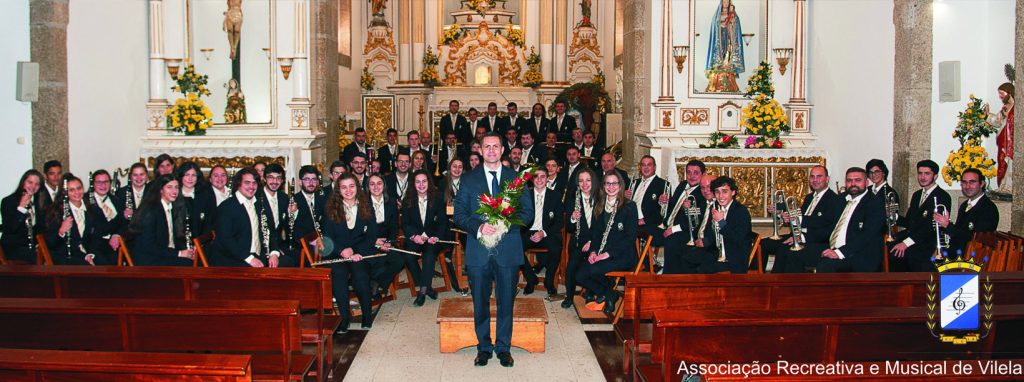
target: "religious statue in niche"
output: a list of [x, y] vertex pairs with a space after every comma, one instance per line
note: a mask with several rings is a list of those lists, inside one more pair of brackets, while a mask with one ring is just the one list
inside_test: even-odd
[[982, 107], [989, 115], [989, 123], [993, 126], [1000, 126], [1000, 129], [997, 136], [997, 163], [998, 167], [997, 174], [998, 192], [1010, 194], [1012, 192], [1011, 183], [1012, 176], [1008, 176], [1011, 172], [1012, 163], [1014, 152], [1013, 133], [1014, 135], [1014, 96], [1015, 88], [1012, 82], [1007, 82], [1000, 85], [997, 89], [998, 95], [1003, 104], [999, 111], [994, 113], [989, 111], [989, 106], [987, 103]]
[[245, 100], [245, 97], [240, 88], [239, 82], [233, 78], [228, 81], [226, 85], [227, 89], [227, 103], [224, 114], [224, 119], [226, 124], [243, 124], [247, 123]]
[[713, 17], [710, 30], [710, 43], [707, 58], [705, 73], [709, 82], [705, 92], [738, 92], [739, 88], [736, 81], [738, 75], [745, 71], [742, 38], [742, 28], [737, 14], [731, 0], [720, 0], [719, 7]]
[[371, 14], [372, 18], [369, 26], [389, 26], [386, 20], [384, 11], [386, 7], [387, 0], [368, 0], [370, 4]]
[[592, 0], [581, 0], [580, 4], [581, 8], [581, 20], [576, 27], [594, 27], [591, 20], [592, 8]]
[[241, 29], [243, 18], [241, 7], [242, 0], [227, 0], [228, 8], [224, 14], [225, 18], [223, 24], [223, 29], [228, 35], [228, 40], [230, 48], [230, 59], [235, 61], [239, 45]]

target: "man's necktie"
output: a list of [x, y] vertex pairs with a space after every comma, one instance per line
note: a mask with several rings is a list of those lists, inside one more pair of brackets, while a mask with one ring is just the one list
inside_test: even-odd
[[831, 235], [829, 243], [831, 248], [835, 249], [840, 232], [843, 227], [848, 224], [848, 220], [853, 210], [852, 206], [854, 202], [854, 199], [849, 200], [839, 221]]
[[499, 188], [497, 176], [497, 172], [495, 171], [488, 171], [491, 175], [491, 194], [492, 196], [497, 194]]

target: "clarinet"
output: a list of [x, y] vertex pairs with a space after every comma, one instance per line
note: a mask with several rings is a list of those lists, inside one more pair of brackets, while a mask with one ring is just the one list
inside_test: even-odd
[[190, 209], [186, 202], [184, 210], [184, 214], [185, 228], [184, 226], [185, 243], [186, 249], [190, 250], [193, 249], [192, 244], [192, 234], [190, 226], [191, 226]]
[[30, 200], [30, 203], [27, 209], [27, 212], [25, 222], [27, 228], [28, 236], [28, 242], [29, 248], [31, 252], [35, 252], [36, 247], [35, 240], [34, 226], [35, 214], [35, 196], [33, 195]]
[[613, 209], [613, 210], [605, 212], [610, 212], [607, 223], [605, 229], [597, 254], [603, 253], [609, 236], [614, 223], [615, 217], [617, 213], [617, 209]]
[[[294, 214], [290, 213], [287, 213], [288, 219], [288, 225], [287, 240], [289, 249], [294, 249], [292, 242], [294, 238], [294, 229], [295, 223], [297, 219], [297, 212]], [[289, 204], [294, 203], [298, 204], [295, 200], [295, 196], [292, 192], [292, 187], [295, 185], [289, 185], [287, 189]]]
[[[267, 219], [267, 215], [265, 213], [265, 203], [259, 202], [259, 208], [258, 213], [260, 216], [260, 232], [262, 236], [262, 248], [261, 252], [266, 252], [269, 256], [270, 250], [270, 236], [269, 227]], [[260, 202], [259, 197], [257, 201]]]
[[134, 193], [133, 186], [130, 182], [126, 189], [125, 193], [125, 197], [126, 205], [128, 209], [132, 210], [132, 219], [134, 216], [135, 210]]
[[582, 207], [582, 191], [578, 189], [575, 202], [574, 212], [580, 212], [581, 216], [576, 220], [575, 224], [575, 228], [574, 241], [578, 247], [579, 241], [579, 237], [581, 233], [581, 222], [584, 217]]
[[[64, 178], [63, 185], [64, 201], [63, 210], [63, 214], [62, 221], [66, 220], [67, 218], [71, 216], [71, 207], [70, 202], [68, 196], [68, 180]], [[66, 251], [66, 258], [71, 260], [71, 234], [70, 230], [65, 233]]]

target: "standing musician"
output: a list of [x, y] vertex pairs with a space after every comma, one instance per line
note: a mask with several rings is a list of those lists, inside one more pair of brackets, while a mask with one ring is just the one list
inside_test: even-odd
[[[470, 108], [467, 112], [467, 122], [469, 127], [469, 131], [471, 131], [475, 133], [478, 129], [483, 128], [487, 132], [491, 131], [491, 127], [487, 123], [486, 121], [482, 121], [478, 119], [479, 115], [478, 110], [474, 108]], [[454, 134], [454, 131], [450, 131], [450, 133]], [[445, 133], [441, 135], [448, 135]]]
[[42, 193], [43, 175], [35, 169], [28, 169], [21, 177], [18, 183], [18, 187], [0, 202], [0, 213], [3, 223], [0, 238], [0, 245], [8, 259], [22, 261], [29, 264], [34, 264], [37, 258], [35, 238], [36, 232], [42, 221], [40, 217], [43, 210], [39, 205]]
[[386, 184], [390, 198], [400, 204], [400, 203], [406, 192], [410, 183], [410, 175], [409, 170], [411, 163], [409, 154], [403, 153], [399, 153], [396, 158], [395, 165], [395, 171], [385, 177]]
[[638, 261], [638, 254], [634, 244], [637, 234], [638, 211], [636, 205], [624, 196], [623, 187], [626, 182], [617, 172], [606, 172], [603, 177], [603, 192], [600, 199], [596, 204], [589, 242], [585, 243], [582, 248], [583, 252], [588, 254], [586, 261], [576, 273], [576, 281], [591, 293], [597, 296], [595, 301], [599, 304], [604, 303], [604, 313], [613, 314], [618, 297], [618, 292], [614, 290], [609, 279], [605, 274], [614, 271], [626, 271], [632, 269]]
[[351, 174], [345, 174], [336, 181], [333, 194], [329, 195], [325, 209], [324, 230], [324, 240], [333, 242], [332, 250], [322, 257], [326, 260], [341, 258], [349, 261], [329, 264], [332, 272], [332, 287], [334, 297], [340, 307], [342, 322], [337, 331], [343, 333], [347, 331], [350, 319], [350, 313], [348, 307], [350, 281], [359, 302], [362, 314], [362, 328], [368, 328], [372, 326], [370, 271], [370, 264], [363, 258], [376, 254], [375, 242], [377, 238], [377, 225], [369, 202], [365, 193]]
[[120, 197], [114, 200], [120, 203], [115, 205], [118, 211], [121, 211], [122, 215], [126, 222], [131, 221], [134, 213], [141, 205], [145, 191], [149, 188], [147, 183], [149, 174], [147, 168], [141, 163], [136, 162], [130, 167], [129, 174], [129, 183], [114, 192]]
[[563, 218], [563, 207], [560, 193], [547, 189], [548, 174], [546, 169], [536, 169], [532, 180], [533, 189], [528, 192], [534, 201], [534, 219], [530, 222], [523, 222], [527, 224], [520, 232], [524, 250], [536, 248], [544, 249], [545, 253], [537, 254], [537, 264], [531, 268], [528, 261], [521, 266], [522, 273], [527, 282], [524, 291], [524, 295], [532, 294], [538, 282], [537, 274], [543, 269], [545, 273], [544, 286], [547, 292], [547, 301], [556, 301], [563, 297], [557, 294], [556, 276], [561, 258]]
[[[454, 204], [455, 198], [461, 187], [462, 176], [465, 172], [464, 162], [458, 158], [449, 162], [446, 174], [438, 188], [442, 190], [443, 196], [445, 203], [445, 215], [449, 217], [449, 223], [451, 223], [450, 218], [454, 213]], [[445, 265], [450, 276], [450, 282], [454, 291], [464, 296], [468, 296], [468, 290], [461, 288], [459, 284], [459, 278], [454, 266], [453, 261], [454, 253], [455, 249], [453, 244], [451, 255], [445, 258]], [[465, 235], [450, 230], [445, 232], [443, 238], [446, 240], [455, 241], [455, 235], [459, 236], [458, 243], [465, 243]]]
[[92, 173], [92, 178], [91, 182], [93, 189], [89, 203], [94, 205], [99, 209], [105, 220], [106, 231], [107, 235], [102, 239], [106, 240], [112, 251], [118, 251], [120, 244], [120, 233], [126, 228], [127, 220], [123, 216], [116, 206], [123, 203], [116, 200], [118, 195], [111, 192], [111, 175], [105, 170], [100, 169]]
[[[406, 255], [406, 263], [416, 280], [415, 283], [419, 290], [414, 301], [414, 306], [422, 306], [427, 296], [434, 300], [438, 297], [432, 286], [435, 264], [442, 245], [436, 242], [448, 231], [448, 220], [445, 210], [444, 200], [433, 185], [427, 172], [421, 170], [412, 173], [413, 187], [407, 190], [403, 199], [401, 211], [403, 232], [405, 236], [405, 243], [406, 249], [423, 254], [421, 259], [411, 255]], [[421, 265], [417, 265], [417, 260], [422, 260]]]
[[378, 155], [376, 159], [380, 161], [381, 165], [380, 172], [386, 174], [393, 171], [395, 163], [395, 159], [399, 149], [398, 142], [398, 134], [397, 130], [393, 128], [389, 128], [386, 133], [386, 144], [377, 149]]
[[558, 101], [554, 103], [555, 116], [550, 119], [547, 131], [553, 131], [559, 134], [560, 140], [568, 140], [573, 129], [578, 127], [577, 122], [573, 117], [566, 114], [568, 106], [565, 101]]
[[232, 181], [234, 197], [219, 206], [215, 222], [216, 235], [211, 247], [216, 249], [215, 261], [218, 265], [240, 267], [248, 266], [256, 268], [286, 266], [294, 262], [281, 254], [278, 237], [272, 233], [273, 226], [270, 222], [273, 218], [270, 210], [266, 205], [263, 198], [255, 197], [260, 187], [258, 175], [252, 167], [246, 167], [237, 172]]
[[215, 197], [215, 204], [218, 206], [232, 196], [230, 188], [228, 184], [229, 182], [227, 170], [222, 166], [217, 165], [211, 168], [209, 177], [211, 189]]
[[320, 225], [323, 214], [323, 210], [326, 200], [326, 196], [320, 188], [320, 174], [316, 168], [310, 165], [303, 165], [299, 171], [299, 178], [301, 191], [293, 196], [297, 211], [294, 217], [294, 231], [292, 237], [293, 243], [293, 247], [299, 248], [300, 244], [300, 239], [311, 232], [315, 231], [321, 235], [323, 234]]
[[[452, 161], [457, 160], [464, 160], [467, 152], [457, 145], [456, 137], [452, 132], [444, 136], [444, 144], [440, 150], [440, 163], [442, 163], [442, 169], [447, 168]], [[442, 175], [446, 175], [446, 171], [442, 170]]]
[[520, 116], [518, 112], [518, 105], [514, 102], [509, 102], [507, 105], [507, 116], [499, 120], [495, 132], [503, 136], [506, 129], [513, 128], [518, 131], [520, 136], [528, 133], [536, 137], [539, 132], [538, 127], [542, 127], [542, 124], [533, 124], [527, 119]]
[[63, 168], [61, 162], [57, 160], [51, 160], [44, 163], [43, 173], [45, 177], [44, 189], [46, 192], [39, 195], [41, 197], [39, 203], [40, 208], [47, 208], [56, 198], [57, 193], [61, 186], [61, 182], [63, 175]]
[[[545, 106], [541, 103], [536, 103], [532, 106], [530, 118], [527, 121], [527, 131], [531, 130], [539, 134], [547, 134], [548, 132], [549, 118], [548, 120]], [[521, 134], [523, 132], [521, 128], [520, 130]], [[553, 131], [557, 135], [557, 131]], [[501, 136], [504, 136], [502, 131]]]
[[102, 212], [96, 207], [86, 202], [83, 183], [80, 179], [69, 173], [64, 175], [64, 187], [58, 192], [53, 204], [45, 211], [45, 234], [47, 245], [51, 249], [53, 263], [60, 265], [111, 265], [115, 263], [112, 250], [103, 238], [107, 233], [108, 226]]
[[987, 196], [985, 192], [986, 184], [985, 178], [977, 168], [968, 168], [962, 172], [960, 185], [964, 196], [967, 200], [959, 205], [956, 222], [952, 223], [948, 214], [934, 214], [933, 218], [950, 236], [950, 256], [955, 259], [974, 255], [966, 253], [967, 244], [973, 237], [976, 232], [992, 232], [997, 230], [999, 219], [999, 214], [995, 205]]
[[450, 132], [454, 132], [459, 142], [466, 148], [473, 137], [474, 130], [470, 129], [467, 119], [459, 114], [460, 102], [452, 99], [449, 103], [449, 114], [441, 118], [440, 125], [440, 132], [443, 136]]
[[661, 211], [662, 207], [668, 200], [668, 183], [663, 179], [655, 175], [656, 165], [654, 158], [648, 154], [641, 158], [639, 165], [640, 176], [633, 180], [625, 191], [624, 196], [638, 205], [638, 224], [641, 231], [652, 236], [653, 246], [663, 247], [663, 230], [658, 227], [664, 218]]
[[175, 159], [168, 154], [164, 153], [157, 156], [154, 161], [153, 170], [154, 176], [171, 175], [173, 176], [175, 172]]
[[281, 250], [285, 255], [297, 259], [299, 255], [292, 244], [286, 241], [291, 233], [289, 231], [290, 219], [294, 217], [299, 210], [294, 200], [289, 198], [288, 191], [281, 188], [285, 187], [286, 172], [282, 166], [276, 163], [270, 163], [264, 171], [264, 186], [257, 196], [262, 199], [271, 217], [268, 221], [271, 233], [282, 243]]
[[704, 231], [698, 229], [704, 224], [691, 225], [690, 220], [686, 215], [686, 210], [695, 207], [701, 212], [693, 219], [702, 223], [706, 218], [708, 210], [708, 201], [714, 198], [710, 186], [714, 177], [705, 174], [706, 168], [705, 164], [698, 160], [694, 159], [687, 162], [685, 169], [685, 181], [678, 185], [668, 205], [668, 214], [664, 221], [665, 230], [661, 233], [664, 245], [663, 256], [664, 263], [663, 274], [677, 274], [683, 272], [681, 261], [686, 254], [693, 251], [694, 246], [690, 246], [690, 239], [694, 239], [694, 245], [699, 243]]
[[938, 164], [931, 160], [923, 160], [917, 163], [917, 178], [921, 189], [915, 192], [911, 198], [906, 215], [899, 218], [899, 225], [907, 229], [896, 234], [897, 243], [891, 247], [890, 270], [895, 271], [929, 272], [935, 270], [932, 260], [936, 253], [936, 231], [933, 216], [936, 211], [936, 202], [948, 209], [951, 204], [951, 196], [935, 183], [939, 169]]
[[682, 273], [699, 273], [708, 274], [728, 271], [734, 274], [746, 273], [749, 266], [749, 255], [752, 244], [750, 239], [751, 227], [751, 219], [747, 206], [735, 201], [738, 189], [734, 180], [726, 176], [720, 176], [710, 183], [710, 188], [714, 194], [713, 200], [709, 200], [710, 209], [709, 218], [703, 222], [702, 250], [694, 251], [693, 256], [686, 256], [682, 263]]
[[148, 265], [171, 266], [193, 266], [194, 250], [187, 248], [183, 241], [175, 233], [185, 231], [178, 229], [180, 222], [175, 219], [177, 215], [184, 212], [179, 208], [175, 208], [173, 203], [177, 200], [179, 193], [179, 183], [172, 175], [158, 176], [152, 183], [152, 191], [146, 194], [139, 206], [137, 214], [132, 220], [125, 236], [134, 258], [135, 265], [144, 266]]
[[177, 170], [176, 177], [179, 181], [181, 189], [176, 203], [180, 204], [184, 213], [177, 217], [184, 223], [187, 219], [191, 237], [196, 237], [210, 232], [213, 228], [215, 217], [216, 203], [213, 191], [206, 187], [201, 170], [196, 163], [190, 161], [182, 164]]
[[[774, 274], [786, 272], [788, 260], [794, 256], [817, 256], [829, 247], [829, 239], [843, 211], [845, 204], [842, 198], [829, 187], [830, 179], [827, 170], [824, 166], [815, 166], [810, 169], [809, 184], [812, 192], [804, 197], [800, 210], [802, 214], [800, 223], [802, 239], [801, 245], [803, 248], [797, 251], [793, 251], [793, 239], [791, 235], [783, 239], [776, 240], [762, 239], [761, 243], [762, 249], [766, 255], [775, 254], [773, 269]], [[783, 221], [791, 226], [790, 214], [783, 214]], [[802, 272], [802, 267], [797, 270]]]
[[[496, 102], [491, 102], [487, 105], [486, 114], [481, 121], [483, 125], [487, 126], [488, 131], [498, 131], [500, 126], [499, 118], [497, 114], [497, 106]], [[504, 130], [507, 130], [507, 127], [504, 127]]]
[[566, 211], [570, 211], [569, 224], [565, 227], [571, 238], [565, 274], [566, 296], [560, 306], [567, 309], [573, 306], [576, 286], [576, 275], [584, 261], [589, 257], [584, 248], [589, 249], [590, 242], [589, 238], [593, 235], [592, 230], [593, 225], [594, 207], [598, 198], [594, 181], [596, 177], [592, 169], [585, 168], [580, 170], [575, 180], [578, 190], [574, 196], [566, 199], [564, 203]]
[[371, 175], [368, 180], [369, 202], [373, 212], [373, 217], [377, 227], [375, 245], [385, 256], [377, 258], [367, 259], [371, 268], [371, 289], [378, 298], [384, 295], [388, 287], [404, 266], [405, 260], [402, 254], [388, 251], [397, 241], [399, 230], [398, 213], [398, 205], [392, 201], [386, 192], [384, 179], [378, 175]]
[[360, 127], [355, 129], [353, 136], [353, 141], [344, 147], [341, 159], [346, 163], [351, 163], [354, 156], [358, 153], [363, 154], [364, 158], [368, 158], [368, 147], [366, 141], [366, 132], [364, 128]]

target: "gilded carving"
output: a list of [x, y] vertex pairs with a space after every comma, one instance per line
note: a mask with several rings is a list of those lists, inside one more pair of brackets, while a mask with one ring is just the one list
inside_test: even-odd
[[663, 110], [662, 113], [662, 118], [661, 125], [663, 128], [670, 129], [672, 128], [672, 110]]
[[767, 176], [769, 168], [765, 167], [751, 167], [739, 166], [730, 168], [730, 174], [732, 178], [736, 180], [738, 189], [737, 196], [737, 201], [747, 206], [753, 218], [765, 217], [767, 216], [765, 204], [767, 192], [766, 188]]
[[804, 195], [810, 192], [808, 182], [809, 170], [811, 166], [802, 167], [777, 167], [773, 169], [774, 174], [773, 183], [776, 190], [781, 190], [785, 191], [787, 197], [795, 197], [798, 202], [802, 202]]
[[[175, 157], [176, 167], [190, 161], [195, 163], [202, 168], [211, 168], [217, 166], [221, 166], [230, 169], [235, 169], [253, 166], [256, 162], [271, 163], [276, 163], [284, 166], [286, 163], [286, 158], [282, 156], [273, 157], [265, 156], [256, 156], [252, 157], [246, 156], [238, 156], [234, 157]], [[147, 157], [144, 162], [152, 169], [155, 165], [155, 157]]]
[[391, 67], [393, 71], [397, 71], [397, 50], [394, 43], [391, 28], [388, 26], [374, 26], [370, 27], [363, 53], [367, 67], [372, 67], [374, 63], [379, 62], [385, 63]]
[[394, 126], [393, 115], [394, 99], [390, 97], [364, 97], [365, 107], [365, 111], [363, 125], [367, 135], [367, 142], [383, 142], [388, 129]]
[[710, 111], [709, 108], [680, 108], [680, 119], [681, 125], [707, 126], [709, 123], [709, 115]]
[[717, 156], [710, 156], [701, 158], [691, 157], [682, 157], [676, 158], [676, 163], [685, 167], [685, 163], [692, 159], [697, 159], [707, 163], [805, 163], [809, 165], [825, 165], [825, 158], [816, 156], [810, 157], [743, 157], [731, 156], [727, 157]]
[[575, 74], [580, 69], [586, 68], [592, 73], [597, 73], [601, 66], [600, 59], [601, 53], [597, 37], [596, 29], [591, 26], [581, 26], [574, 28], [572, 40], [569, 50], [568, 57], [568, 70], [570, 74]]
[[497, 63], [498, 69], [498, 86], [521, 86], [522, 63], [525, 62], [522, 51], [508, 40], [504, 35], [491, 33], [486, 22], [481, 22], [477, 30], [468, 32], [461, 38], [448, 45], [444, 69], [445, 76], [444, 83], [448, 86], [466, 86], [467, 63], [483, 59], [489, 61]]

